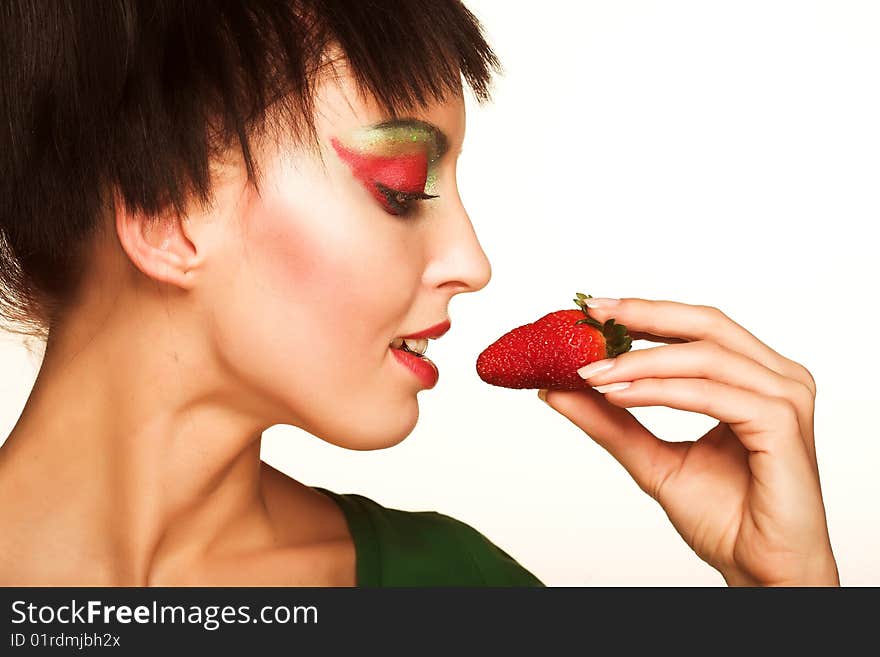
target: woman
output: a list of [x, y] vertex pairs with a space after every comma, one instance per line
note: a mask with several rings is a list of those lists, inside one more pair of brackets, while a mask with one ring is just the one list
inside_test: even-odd
[[[472, 527], [442, 514], [388, 509], [367, 498], [305, 486], [259, 461], [260, 434], [275, 423], [291, 424], [338, 446], [365, 451], [393, 446], [410, 434], [418, 418], [417, 391], [432, 386], [401, 365], [392, 343], [400, 337], [444, 332], [450, 298], [485, 287], [491, 270], [456, 191], [455, 166], [465, 132], [462, 76], [479, 99], [485, 99], [496, 60], [472, 15], [455, 0], [370, 3], [323, 0], [271, 2], [13, 2], [0, 7], [3, 140], [0, 198], [3, 312], [12, 327], [47, 340], [42, 368], [20, 418], [0, 451], [0, 582], [31, 585], [540, 585], [540, 581]], [[663, 507], [686, 542], [732, 584], [838, 584], [819, 485], [812, 436], [814, 382], [803, 366], [783, 358], [714, 308], [626, 298], [593, 313], [601, 322], [611, 316], [648, 338], [676, 343], [621, 355], [609, 371], [582, 374], [594, 385], [633, 381], [624, 391], [549, 392], [545, 399], [611, 452]], [[720, 424], [696, 444], [659, 442], [624, 407], [651, 404], [694, 410], [719, 418]]]

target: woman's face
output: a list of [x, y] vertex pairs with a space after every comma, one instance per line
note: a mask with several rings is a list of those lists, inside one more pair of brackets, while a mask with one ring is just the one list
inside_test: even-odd
[[[458, 293], [476, 291], [487, 285], [492, 271], [457, 192], [456, 163], [465, 133], [465, 110], [461, 96], [391, 123], [372, 102], [360, 98], [349, 76], [325, 79], [318, 88], [316, 122], [324, 163], [297, 147], [264, 149], [260, 157], [262, 172], [260, 196], [252, 188], [220, 191], [229, 206], [213, 256], [205, 266], [200, 293], [210, 310], [207, 328], [223, 368], [241, 384], [247, 405], [259, 404], [273, 422], [294, 424], [334, 444], [360, 450], [387, 448], [406, 438], [418, 420], [417, 392], [427, 387], [388, 347], [395, 337], [413, 334], [449, 319], [449, 300]], [[431, 194], [434, 198], [410, 201], [394, 192]]]

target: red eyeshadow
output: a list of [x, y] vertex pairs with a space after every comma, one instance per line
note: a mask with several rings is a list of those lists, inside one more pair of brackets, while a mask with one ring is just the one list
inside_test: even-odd
[[379, 201], [384, 202], [384, 195], [374, 186], [377, 182], [389, 188], [405, 192], [424, 192], [428, 171], [427, 153], [423, 152], [410, 153], [393, 156], [379, 156], [356, 152], [342, 146], [337, 139], [333, 138], [331, 143], [339, 156], [350, 166], [356, 178], [362, 181], [368, 189]]

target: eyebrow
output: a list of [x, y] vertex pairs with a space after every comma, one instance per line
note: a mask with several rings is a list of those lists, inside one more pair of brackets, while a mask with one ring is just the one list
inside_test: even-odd
[[394, 119], [371, 125], [370, 129], [404, 128], [407, 129], [422, 130], [430, 134], [434, 143], [434, 148], [438, 159], [443, 157], [449, 149], [449, 141], [445, 133], [436, 126], [430, 123], [420, 120], [412, 118], [403, 118], [401, 119]]

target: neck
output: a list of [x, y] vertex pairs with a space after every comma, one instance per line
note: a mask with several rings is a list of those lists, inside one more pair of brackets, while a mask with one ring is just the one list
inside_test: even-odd
[[18, 500], [3, 522], [12, 522], [29, 540], [20, 544], [57, 546], [68, 569], [72, 555], [84, 555], [82, 567], [100, 571], [98, 578], [112, 583], [143, 584], [184, 567], [188, 559], [209, 549], [219, 552], [242, 549], [246, 541], [271, 541], [271, 530], [260, 487], [260, 436], [265, 427], [253, 409], [242, 408], [242, 397], [197, 343], [186, 343], [186, 331], [173, 330], [163, 312], [153, 325], [143, 316], [125, 318], [122, 313], [110, 313], [102, 322], [74, 322], [50, 337], [39, 374], [21, 416], [0, 452], [0, 499]]

